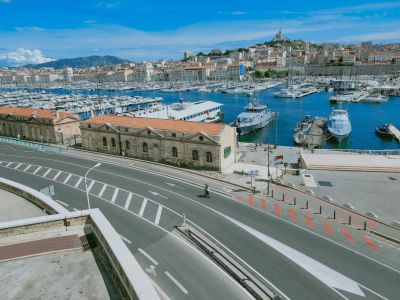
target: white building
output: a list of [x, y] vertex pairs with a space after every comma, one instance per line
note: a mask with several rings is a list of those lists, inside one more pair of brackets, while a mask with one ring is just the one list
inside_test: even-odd
[[73, 78], [73, 69], [71, 67], [67, 67], [63, 69], [63, 77], [64, 81], [69, 82], [71, 82]]

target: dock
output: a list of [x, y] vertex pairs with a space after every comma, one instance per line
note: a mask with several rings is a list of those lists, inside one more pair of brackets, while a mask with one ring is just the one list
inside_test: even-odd
[[324, 89], [311, 89], [311, 90], [304, 92], [296, 93], [295, 98], [301, 98], [314, 93], [320, 92]]
[[391, 125], [388, 126], [388, 129], [389, 131], [398, 142], [400, 142], [400, 132], [395, 126], [391, 124]]

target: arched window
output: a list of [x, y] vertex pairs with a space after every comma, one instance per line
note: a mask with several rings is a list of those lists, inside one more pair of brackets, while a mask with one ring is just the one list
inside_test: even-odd
[[126, 145], [126, 149], [129, 150], [130, 150], [130, 143], [127, 139], [125, 143]]
[[148, 147], [147, 143], [143, 143], [143, 152], [148, 152]]
[[107, 138], [105, 137], [103, 137], [103, 146], [106, 147], [107, 147]]
[[111, 146], [115, 148], [116, 147], [116, 143], [115, 138], [112, 138], [111, 141]]
[[193, 150], [192, 153], [192, 160], [196, 161], [200, 160], [199, 159], [198, 151], [197, 150]]
[[172, 156], [174, 157], [178, 157], [178, 151], [176, 147], [172, 147]]
[[212, 153], [210, 152], [206, 152], [206, 162], [208, 163], [212, 163]]

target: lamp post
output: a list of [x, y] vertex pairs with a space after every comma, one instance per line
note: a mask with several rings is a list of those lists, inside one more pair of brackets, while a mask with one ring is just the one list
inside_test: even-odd
[[89, 193], [87, 183], [87, 177], [90, 171], [94, 169], [95, 168], [99, 167], [101, 164], [102, 163], [97, 163], [97, 164], [90, 168], [88, 170], [86, 173], [84, 178], [85, 180], [86, 197], [87, 197], [88, 209], [90, 212], [90, 206]]
[[269, 143], [267, 146], [267, 196], [269, 195], [270, 189], [270, 175], [271, 177], [270, 170], [270, 151], [271, 149]]

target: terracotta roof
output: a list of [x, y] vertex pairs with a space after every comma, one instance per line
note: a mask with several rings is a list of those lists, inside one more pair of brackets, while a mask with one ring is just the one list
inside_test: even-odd
[[[56, 110], [39, 109], [25, 108], [13, 107], [9, 107], [5, 106], [7, 107], [0, 107], [0, 115], [6, 115], [11, 114], [17, 116], [32, 116], [35, 112], [36, 118], [43, 119], [57, 119]], [[69, 112], [61, 112], [60, 110], [59, 115], [60, 117], [69, 116], [73, 116], [73, 114]]]
[[106, 124], [108, 123], [115, 126], [130, 127], [143, 128], [150, 127], [154, 129], [167, 130], [171, 131], [184, 132], [196, 133], [201, 131], [211, 136], [220, 134], [227, 125], [219, 123], [213, 123], [195, 122], [176, 120], [159, 119], [155, 118], [142, 118], [125, 116], [103, 115], [99, 115], [84, 121], [83, 123], [100, 124]]

